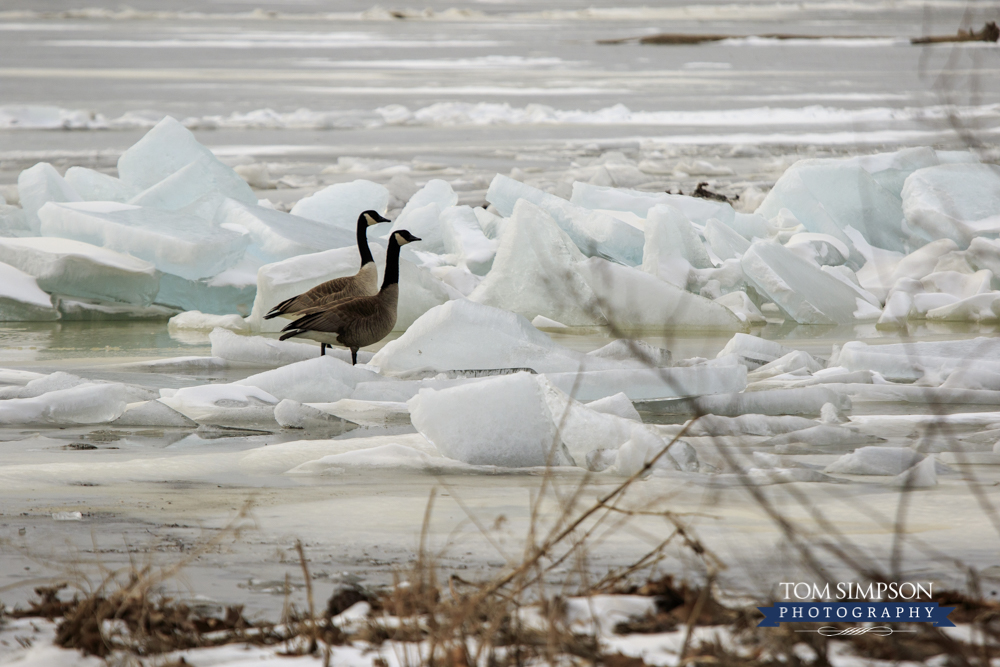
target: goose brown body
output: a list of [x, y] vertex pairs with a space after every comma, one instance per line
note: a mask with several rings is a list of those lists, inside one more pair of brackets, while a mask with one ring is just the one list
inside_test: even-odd
[[356, 363], [358, 349], [379, 342], [391, 332], [396, 323], [399, 292], [398, 281], [399, 257], [400, 246], [419, 239], [403, 229], [391, 234], [388, 248], [385, 275], [381, 289], [374, 295], [328, 301], [297, 313], [298, 318], [284, 328], [280, 340], [297, 336], [321, 342], [321, 354], [325, 354], [326, 345], [340, 345], [351, 349], [353, 363]]
[[374, 295], [378, 293], [378, 272], [370, 251], [367, 240], [367, 226], [390, 221], [373, 210], [363, 212], [359, 217], [357, 225], [357, 241], [362, 263], [360, 269], [355, 275], [342, 277], [327, 281], [305, 292], [280, 303], [269, 311], [263, 318], [268, 319], [280, 316], [285, 317], [297, 317], [305, 310], [345, 299]]

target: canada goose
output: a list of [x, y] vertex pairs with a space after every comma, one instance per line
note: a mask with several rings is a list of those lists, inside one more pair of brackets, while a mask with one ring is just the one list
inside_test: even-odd
[[408, 243], [422, 240], [405, 230], [398, 230], [391, 234], [388, 246], [385, 271], [382, 286], [377, 294], [330, 302], [301, 311], [298, 318], [284, 328], [280, 340], [298, 336], [321, 342], [321, 355], [325, 355], [326, 346], [337, 344], [351, 349], [352, 364], [356, 364], [358, 349], [378, 342], [391, 332], [396, 322], [397, 314], [400, 247]]
[[337, 278], [323, 283], [303, 293], [282, 302], [273, 308], [263, 318], [270, 319], [279, 316], [294, 316], [308, 308], [317, 306], [329, 299], [337, 300], [377, 294], [378, 290], [377, 271], [367, 240], [367, 227], [377, 224], [391, 221], [373, 210], [367, 210], [360, 214], [357, 223], [357, 243], [361, 258], [361, 267], [355, 275]]

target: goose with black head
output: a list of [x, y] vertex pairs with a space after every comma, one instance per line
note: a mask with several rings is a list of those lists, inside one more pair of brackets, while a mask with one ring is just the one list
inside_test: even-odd
[[399, 257], [401, 245], [422, 240], [405, 230], [397, 230], [391, 234], [388, 246], [386, 264], [382, 285], [377, 294], [333, 301], [327, 300], [322, 304], [297, 313], [299, 317], [284, 328], [280, 341], [297, 336], [321, 342], [321, 356], [328, 345], [338, 345], [349, 348], [352, 353], [352, 363], [357, 364], [357, 353], [360, 348], [379, 342], [391, 332], [396, 323], [399, 288]]

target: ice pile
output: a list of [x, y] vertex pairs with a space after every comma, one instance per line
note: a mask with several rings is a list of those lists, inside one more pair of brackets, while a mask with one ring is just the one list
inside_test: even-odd
[[[198, 310], [209, 315], [249, 314], [256, 294], [258, 268], [275, 262], [339, 248], [356, 249], [355, 222], [364, 209], [386, 210], [390, 194], [383, 186], [363, 180], [332, 186], [300, 201], [291, 214], [260, 204], [250, 185], [175, 120], [167, 116], [118, 159], [118, 178], [81, 167], [71, 167], [63, 177], [48, 163], [40, 163], [22, 172], [17, 182], [21, 208], [3, 205], [0, 215], [0, 257], [5, 275], [13, 270], [0, 309], [0, 319], [101, 318], [131, 316], [169, 316], [179, 310]], [[438, 288], [432, 306], [446, 299], [448, 291], [429, 275], [422, 281]], [[167, 307], [149, 309], [151, 303]]]
[[[90, 318], [104, 316], [123, 304], [145, 308], [152, 304], [215, 315], [244, 314], [251, 332], [274, 332], [286, 322], [263, 320], [263, 314], [282, 300], [332, 278], [354, 274], [360, 261], [355, 246], [355, 222], [360, 211], [402, 206], [390, 229], [408, 228], [424, 240], [402, 251], [398, 330], [404, 330], [431, 308], [461, 298], [521, 315], [549, 327], [609, 326], [616, 330], [704, 330], [738, 332], [766, 322], [764, 313], [800, 324], [848, 324], [876, 321], [880, 327], [899, 327], [916, 318], [943, 321], [994, 321], [1000, 318], [1000, 166], [982, 164], [973, 153], [916, 148], [855, 158], [802, 160], [789, 167], [753, 213], [738, 212], [726, 201], [635, 189], [650, 186], [649, 175], [612, 155], [600, 164], [571, 172], [584, 181], [539, 188], [498, 173], [486, 193], [487, 209], [459, 205], [460, 183], [431, 178], [420, 187], [407, 178], [384, 185], [365, 180], [332, 184], [298, 201], [288, 214], [258, 201], [246, 180], [218, 159], [178, 122], [166, 117], [120, 157], [117, 178], [77, 166], [62, 175], [44, 162], [22, 172], [17, 186], [21, 206], [0, 207], [0, 234], [10, 239], [0, 259], [36, 280], [38, 288], [52, 297], [46, 306], [30, 288], [8, 289], [0, 317], [51, 319], [88, 310]], [[370, 232], [376, 263], [383, 266], [386, 227]], [[261, 183], [259, 173], [241, 169], [251, 183]], [[62, 305], [64, 296], [92, 301]], [[62, 239], [58, 246], [38, 238]]]

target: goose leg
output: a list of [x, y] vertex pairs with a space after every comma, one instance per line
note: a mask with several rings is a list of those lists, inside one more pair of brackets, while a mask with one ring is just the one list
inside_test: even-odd
[[325, 352], [327, 345], [326, 343], [321, 343], [321, 356], [325, 356]]
[[352, 365], [356, 365], [357, 363], [357, 358], [358, 348], [351, 348], [352, 358]]

